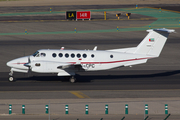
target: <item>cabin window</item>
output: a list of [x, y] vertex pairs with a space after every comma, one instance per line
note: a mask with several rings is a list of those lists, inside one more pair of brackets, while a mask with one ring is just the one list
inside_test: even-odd
[[71, 57], [74, 58], [75, 56], [74, 52], [73, 54], [72, 52]]
[[81, 54], [78, 53], [77, 56], [79, 59], [81, 56]]
[[91, 57], [94, 58], [94, 54], [92, 54]]
[[59, 57], [63, 57], [63, 54], [61, 53], [59, 53]]
[[52, 56], [55, 57], [57, 56], [56, 53], [53, 53]]
[[45, 53], [41, 53], [40, 55], [41, 57], [45, 57], [47, 55]]
[[85, 54], [83, 54], [83, 58], [86, 58], [88, 56]]
[[113, 55], [110, 55], [110, 58], [113, 58]]
[[68, 58], [69, 56], [68, 52], [67, 54], [66, 52], [65, 57]]

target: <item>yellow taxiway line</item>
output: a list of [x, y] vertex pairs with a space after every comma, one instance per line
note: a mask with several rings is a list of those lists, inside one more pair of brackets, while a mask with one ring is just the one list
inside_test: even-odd
[[70, 93], [78, 97], [79, 98], [90, 98], [90, 97], [79, 91], [69, 91]]

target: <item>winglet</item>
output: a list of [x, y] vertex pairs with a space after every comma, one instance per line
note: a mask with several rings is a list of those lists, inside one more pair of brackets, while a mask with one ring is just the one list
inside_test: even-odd
[[97, 49], [97, 46], [95, 46], [93, 50], [94, 51], [98, 50]]
[[61, 50], [64, 50], [64, 47], [61, 47]]

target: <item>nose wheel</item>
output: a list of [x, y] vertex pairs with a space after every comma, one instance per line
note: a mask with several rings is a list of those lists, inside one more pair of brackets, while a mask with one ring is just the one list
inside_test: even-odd
[[10, 71], [9, 76], [9, 81], [12, 82], [14, 81], [13, 72], [14, 71]]
[[69, 80], [71, 83], [75, 83], [76, 82], [76, 78], [73, 76], [72, 77], [71, 76]]
[[10, 82], [13, 82], [14, 81], [14, 77], [10, 76], [9, 79]]

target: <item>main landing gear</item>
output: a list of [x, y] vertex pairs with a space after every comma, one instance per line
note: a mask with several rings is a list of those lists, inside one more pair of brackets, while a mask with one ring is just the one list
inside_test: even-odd
[[73, 76], [71, 76], [69, 80], [71, 83], [75, 83], [76, 82], [76, 78]]
[[12, 82], [14, 81], [13, 72], [14, 71], [10, 71], [9, 76], [9, 81]]

